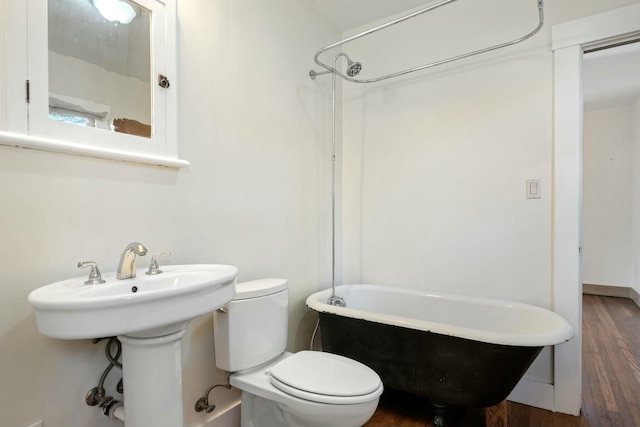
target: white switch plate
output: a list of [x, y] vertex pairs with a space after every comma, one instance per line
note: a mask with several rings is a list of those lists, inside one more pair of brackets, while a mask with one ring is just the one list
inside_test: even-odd
[[541, 179], [526, 179], [526, 195], [527, 199], [541, 199]]

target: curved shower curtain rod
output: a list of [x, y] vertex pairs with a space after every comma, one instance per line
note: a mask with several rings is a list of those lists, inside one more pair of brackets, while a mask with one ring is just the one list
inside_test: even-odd
[[431, 63], [374, 78], [366, 79], [359, 79], [346, 75], [334, 68], [322, 62], [318, 59], [321, 54], [330, 49], [335, 48], [407, 20], [418, 16], [435, 9], [458, 0], [444, 0], [437, 3], [429, 5], [419, 10], [360, 33], [326, 46], [317, 51], [314, 57], [316, 64], [328, 71], [317, 72], [313, 70], [309, 71], [309, 75], [313, 80], [318, 75], [333, 73], [348, 81], [356, 83], [372, 83], [444, 64], [491, 51], [519, 43], [528, 39], [534, 35], [542, 28], [544, 21], [543, 0], [536, 0], [538, 9], [539, 23], [535, 29], [522, 37], [503, 43]]

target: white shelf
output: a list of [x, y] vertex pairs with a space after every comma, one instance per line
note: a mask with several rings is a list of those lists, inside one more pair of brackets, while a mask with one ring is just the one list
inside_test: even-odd
[[190, 162], [174, 157], [163, 156], [152, 154], [148, 154], [122, 150], [106, 148], [66, 141], [32, 136], [9, 132], [0, 132], [0, 145], [10, 146], [56, 152], [89, 157], [94, 157], [127, 162], [147, 164], [175, 168], [181, 168], [190, 166]]

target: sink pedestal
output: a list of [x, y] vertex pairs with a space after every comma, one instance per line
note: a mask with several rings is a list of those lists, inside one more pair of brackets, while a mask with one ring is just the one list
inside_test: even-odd
[[184, 329], [166, 336], [147, 338], [140, 338], [125, 336], [117, 336], [122, 344], [122, 360], [124, 393], [125, 427], [180, 427], [184, 426], [183, 411], [181, 339], [185, 332]]

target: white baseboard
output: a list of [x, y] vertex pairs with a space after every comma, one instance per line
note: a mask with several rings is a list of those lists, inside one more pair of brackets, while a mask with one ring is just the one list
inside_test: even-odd
[[527, 405], [552, 411], [555, 411], [555, 402], [554, 387], [553, 385], [523, 378], [518, 384], [508, 397], [507, 400]]
[[619, 286], [605, 285], [583, 284], [583, 294], [629, 298], [633, 300], [636, 305], [640, 306], [640, 295], [635, 289], [631, 287]]
[[200, 427], [240, 427], [240, 400], [233, 403], [228, 407], [216, 413], [210, 418]]

